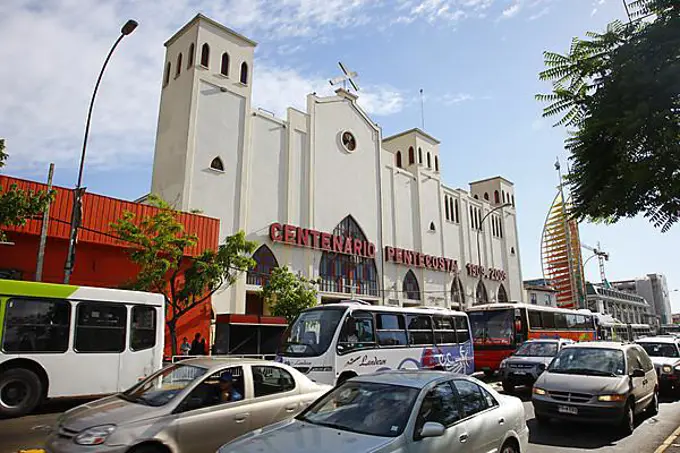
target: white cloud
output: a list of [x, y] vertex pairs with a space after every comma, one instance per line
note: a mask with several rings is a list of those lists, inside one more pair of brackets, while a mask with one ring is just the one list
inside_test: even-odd
[[548, 14], [550, 10], [550, 8], [548, 7], [544, 7], [544, 8], [530, 16], [529, 15], [528, 21], [533, 21], [538, 19]]
[[519, 3], [514, 3], [514, 4], [503, 10], [502, 13], [501, 18], [504, 19], [508, 19], [514, 17], [519, 12], [521, 8], [521, 4]]
[[471, 94], [465, 93], [446, 93], [438, 100], [446, 105], [453, 105], [468, 101], [475, 99]]
[[423, 20], [429, 23], [454, 23], [467, 18], [472, 17], [480, 18], [484, 13], [494, 2], [494, 0], [400, 0], [395, 9], [399, 12], [398, 16], [392, 20], [392, 24], [408, 24], [418, 20]]

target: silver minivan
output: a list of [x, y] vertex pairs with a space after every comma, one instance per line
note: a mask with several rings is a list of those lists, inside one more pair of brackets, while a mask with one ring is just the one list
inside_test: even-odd
[[653, 364], [645, 350], [638, 345], [630, 343], [600, 342], [585, 342], [566, 346], [556, 356], [548, 368], [536, 381], [533, 388], [532, 399], [536, 420], [541, 423], [553, 418], [587, 422], [617, 424], [626, 435], [634, 431], [635, 415], [647, 411], [653, 415], [658, 414], [658, 380]]

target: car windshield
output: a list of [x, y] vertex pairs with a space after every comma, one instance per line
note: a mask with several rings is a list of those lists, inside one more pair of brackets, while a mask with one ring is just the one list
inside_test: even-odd
[[297, 417], [300, 420], [314, 424], [362, 434], [386, 437], [396, 437], [402, 433], [407, 423], [419, 391], [415, 388], [379, 383], [354, 382], [350, 381], [343, 384], [316, 402], [306, 411]]
[[556, 373], [601, 376], [617, 376], [624, 375], [625, 371], [624, 352], [618, 349], [594, 348], [572, 348], [563, 348], [555, 358], [548, 369], [549, 372]]
[[281, 347], [279, 353], [284, 356], [303, 357], [319, 356], [327, 350], [337, 329], [339, 323], [347, 307], [339, 307], [337, 308], [327, 308], [315, 309], [303, 312], [299, 316], [283, 335]]
[[667, 343], [660, 343], [642, 342], [638, 344], [647, 352], [650, 357], [658, 357], [675, 358], [679, 357], [678, 349], [675, 344]]
[[151, 406], [161, 406], [166, 404], [173, 400], [179, 393], [207, 372], [207, 368], [190, 365], [174, 364], [163, 369], [151, 376], [119, 395], [122, 398], [128, 401]]
[[510, 344], [513, 342], [513, 310], [507, 310], [479, 311], [468, 313], [473, 333], [475, 345]]
[[526, 357], [553, 357], [557, 352], [557, 343], [553, 342], [529, 342], [523, 344], [516, 352], [513, 356]]

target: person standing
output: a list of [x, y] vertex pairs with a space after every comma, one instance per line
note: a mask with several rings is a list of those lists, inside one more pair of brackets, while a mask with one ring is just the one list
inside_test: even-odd
[[204, 355], [205, 351], [204, 346], [205, 348], [205, 339], [201, 340], [201, 333], [196, 333], [189, 352], [189, 355], [195, 356]]
[[191, 350], [191, 345], [188, 341], [188, 337], [183, 337], [182, 343], [181, 343], [180, 347], [180, 351], [181, 355], [189, 355]]

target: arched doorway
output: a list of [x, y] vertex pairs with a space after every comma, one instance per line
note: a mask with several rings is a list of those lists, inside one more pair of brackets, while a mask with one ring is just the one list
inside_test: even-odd
[[509, 301], [506, 290], [505, 289], [503, 284], [501, 283], [498, 290], [497, 301], [499, 303], [505, 303]]
[[[320, 287], [321, 291], [362, 295], [378, 296], [377, 269], [374, 258], [370, 258], [333, 252], [323, 251], [319, 268], [319, 273], [321, 280]], [[352, 216], [348, 214], [336, 227], [333, 231], [334, 235], [367, 241], [368, 239]]]
[[[264, 286], [267, 282], [272, 270], [278, 267], [278, 263], [271, 249], [266, 245], [262, 245], [256, 250], [252, 256], [256, 263], [255, 267], [248, 271], [246, 279], [246, 283], [249, 285]], [[257, 315], [263, 315], [268, 314], [268, 310], [264, 301], [258, 291], [246, 290], [246, 314]]]
[[463, 287], [459, 277], [457, 275], [452, 283], [451, 292], [451, 299], [453, 308], [463, 309], [465, 302], [465, 295]]
[[479, 280], [476, 290], [476, 298], [475, 305], [484, 304], [488, 303], [488, 294], [485, 286], [482, 280]]
[[421, 296], [417, 279], [413, 271], [409, 270], [405, 275], [403, 283], [402, 290], [406, 299], [411, 300], [421, 300]]

